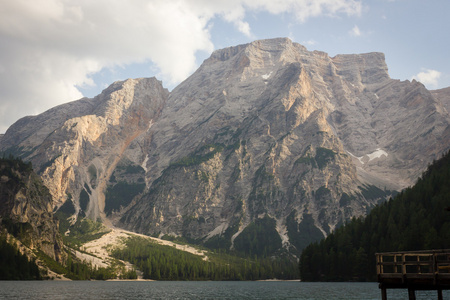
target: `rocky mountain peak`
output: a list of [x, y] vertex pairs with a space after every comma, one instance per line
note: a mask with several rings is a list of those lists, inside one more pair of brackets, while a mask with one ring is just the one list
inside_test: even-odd
[[348, 82], [355, 84], [374, 85], [390, 79], [388, 72], [388, 68], [385, 61], [385, 56], [383, 53], [373, 52], [374, 53], [358, 54], [338, 55], [332, 58], [332, 61], [338, 71], [338, 75], [342, 76]]
[[215, 51], [196, 72], [169, 93], [156, 79], [132, 79], [114, 83], [93, 99], [84, 99], [57, 107], [39, 116], [24, 118], [11, 127], [1, 141], [0, 150], [13, 152], [33, 162], [53, 196], [57, 207], [66, 201], [72, 201], [77, 213], [146, 234], [180, 236], [212, 246], [229, 248], [243, 244], [248, 229], [266, 220], [283, 241], [284, 248], [299, 250], [309, 242], [324, 236], [350, 217], [364, 215], [371, 207], [391, 194], [391, 190], [399, 190], [411, 184], [432, 160], [440, 156], [450, 145], [450, 118], [441, 100], [419, 83], [390, 79], [383, 53], [340, 55], [332, 57], [321, 51], [310, 51], [288, 39], [273, 39], [259, 41]]
[[13, 125], [5, 135], [6, 139], [2, 143], [2, 151], [31, 160], [49, 189], [53, 197], [55, 206], [61, 206], [66, 200], [73, 201], [78, 211], [82, 211], [94, 219], [102, 217], [104, 204], [104, 194], [107, 181], [129, 145], [136, 139], [145, 134], [161, 111], [168, 95], [168, 91], [162, 87], [162, 83], [154, 78], [141, 78], [115, 82], [99, 95], [92, 99], [85, 98], [56, 107], [38, 116], [23, 118]]

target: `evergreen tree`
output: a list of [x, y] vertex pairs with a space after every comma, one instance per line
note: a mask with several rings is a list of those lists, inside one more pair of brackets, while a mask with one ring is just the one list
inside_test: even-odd
[[376, 280], [375, 261], [375, 253], [380, 252], [443, 249], [450, 248], [450, 152], [437, 161], [433, 162], [418, 180], [414, 186], [399, 193], [395, 198], [377, 206], [364, 218], [355, 218], [331, 234], [324, 240], [311, 244], [303, 250], [300, 261], [300, 276], [303, 281], [328, 281], [337, 280], [341, 281], [354, 280]]
[[40, 271], [34, 259], [29, 260], [27, 256], [23, 254], [14, 246], [7, 242], [6, 237], [2, 236], [0, 239], [0, 280], [30, 280], [41, 279]]

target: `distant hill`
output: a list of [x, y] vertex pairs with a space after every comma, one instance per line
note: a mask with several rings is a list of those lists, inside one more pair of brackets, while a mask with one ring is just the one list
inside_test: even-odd
[[434, 162], [428, 168], [414, 186], [405, 190], [389, 201], [377, 206], [364, 218], [355, 218], [320, 242], [314, 243], [305, 248], [301, 256], [300, 265], [301, 279], [307, 281], [332, 281], [361, 280], [375, 280], [376, 273], [375, 266], [375, 252], [441, 249], [450, 249], [450, 151], [442, 158]]

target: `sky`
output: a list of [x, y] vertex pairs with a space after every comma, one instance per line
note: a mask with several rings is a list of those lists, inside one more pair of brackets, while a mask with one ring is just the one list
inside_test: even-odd
[[130, 78], [157, 77], [169, 91], [193, 73], [214, 50], [267, 38], [287, 37], [311, 50], [325, 51], [330, 55], [373, 52], [384, 52], [391, 78], [403, 80], [417, 79], [429, 89], [438, 89], [450, 86], [450, 0], [183, 0], [0, 0], [0, 133], [4, 133], [11, 124], [25, 116], [38, 114], [55, 106], [84, 97], [93, 97], [115, 81]]

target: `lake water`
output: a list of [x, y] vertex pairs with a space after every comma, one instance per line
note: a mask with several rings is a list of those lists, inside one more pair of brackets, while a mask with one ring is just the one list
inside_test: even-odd
[[[321, 299], [331, 300], [336, 299], [381, 299], [381, 294], [377, 283], [312, 283], [276, 281], [272, 282], [176, 282], [150, 281], [0, 281], [0, 299], [75, 299], [79, 300], [88, 299], [306, 299], [312, 300]], [[408, 299], [406, 290], [388, 290], [388, 299]], [[437, 299], [437, 293], [433, 291], [416, 291], [417, 299]], [[450, 299], [450, 293], [444, 292], [444, 299]]]

